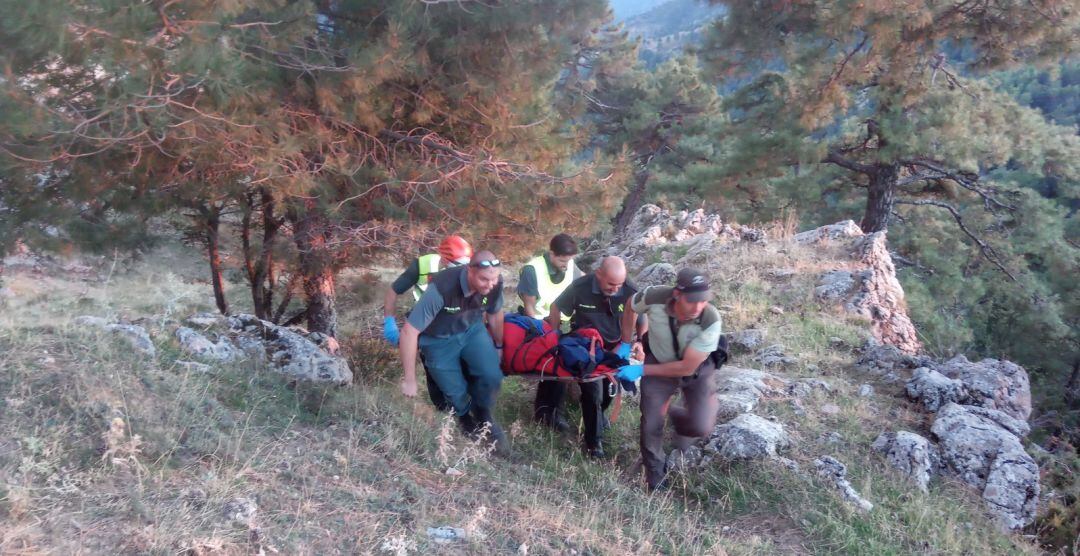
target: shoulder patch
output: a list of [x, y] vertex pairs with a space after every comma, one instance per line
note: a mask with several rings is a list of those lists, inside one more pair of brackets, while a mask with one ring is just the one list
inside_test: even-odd
[[703, 330], [708, 328], [721, 320], [721, 316], [719, 312], [712, 304], [708, 304], [703, 311], [700, 320], [700, 325]]
[[670, 299], [671, 299], [674, 288], [670, 286], [650, 286], [640, 293], [645, 304], [650, 305], [665, 304]]

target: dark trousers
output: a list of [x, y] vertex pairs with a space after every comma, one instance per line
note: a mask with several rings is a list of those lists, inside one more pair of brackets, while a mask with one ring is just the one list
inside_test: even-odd
[[438, 411], [444, 413], [448, 412], [453, 406], [446, 398], [438, 387], [426, 364], [424, 364], [426, 379], [426, 384], [429, 398]]
[[503, 377], [494, 343], [483, 324], [479, 322], [466, 331], [447, 338], [436, 338], [420, 335], [419, 346], [428, 375], [449, 404], [454, 408], [456, 415], [462, 416], [472, 410], [479, 415], [488, 415], [492, 408]]
[[[579, 383], [581, 395], [580, 399], [584, 426], [585, 444], [592, 449], [598, 446], [602, 437], [602, 424], [604, 411], [610, 406], [613, 398], [610, 391], [610, 381], [604, 379], [599, 381]], [[538, 419], [549, 419], [553, 421], [560, 410], [564, 401], [567, 389], [567, 383], [556, 381], [541, 381], [538, 386], [534, 409], [534, 416]]]
[[[664, 450], [664, 431], [666, 422], [669, 418], [677, 434], [687, 440], [708, 435], [715, 425], [719, 405], [714, 384], [715, 366], [713, 360], [709, 358], [698, 367], [696, 376], [677, 378], [646, 376], [641, 379], [641, 415], [640, 446], [649, 489], [655, 489], [665, 477], [666, 454]], [[682, 407], [670, 405], [673, 395], [681, 390], [683, 401]], [[658, 363], [649, 353], [646, 357], [646, 363]]]

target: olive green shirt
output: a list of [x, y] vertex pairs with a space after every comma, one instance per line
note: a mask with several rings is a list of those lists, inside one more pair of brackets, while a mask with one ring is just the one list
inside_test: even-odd
[[672, 294], [674, 288], [669, 286], [652, 286], [633, 296], [631, 306], [636, 313], [645, 315], [648, 320], [649, 351], [661, 364], [681, 360], [687, 347], [706, 354], [716, 351], [722, 332], [722, 321], [718, 310], [709, 303], [699, 317], [691, 321], [675, 324], [678, 338], [679, 353], [676, 355], [668, 317], [674, 317], [673, 307], [674, 301]]

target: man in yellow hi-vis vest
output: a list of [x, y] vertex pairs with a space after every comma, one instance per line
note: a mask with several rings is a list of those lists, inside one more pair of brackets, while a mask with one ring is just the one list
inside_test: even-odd
[[[523, 303], [518, 312], [537, 319], [547, 319], [550, 315], [552, 303], [560, 296], [573, 281], [584, 274], [574, 264], [573, 258], [578, 252], [576, 241], [569, 235], [562, 233], [553, 237], [549, 244], [549, 251], [528, 261], [521, 270], [517, 292]], [[551, 398], [554, 394], [545, 394], [550, 390], [559, 388], [561, 385], [543, 382], [538, 386], [537, 407], [533, 417], [539, 422], [561, 431], [569, 431], [569, 425], [554, 404], [542, 401]], [[566, 314], [561, 314], [561, 322], [566, 325], [571, 317]]]
[[[549, 316], [551, 303], [568, 287], [573, 280], [583, 275], [574, 263], [573, 257], [579, 252], [576, 241], [569, 235], [563, 233], [555, 236], [550, 240], [549, 251], [528, 261], [520, 272], [517, 292], [522, 302], [520, 312], [535, 319], [545, 319]], [[569, 316], [562, 315], [562, 322], [569, 322]]]
[[[458, 235], [449, 235], [441, 242], [436, 253], [426, 254], [412, 261], [402, 274], [398, 276], [387, 289], [384, 300], [384, 321], [383, 332], [385, 340], [394, 346], [398, 345], [400, 333], [395, 319], [397, 298], [412, 288], [414, 299], [419, 300], [436, 273], [446, 268], [467, 264], [474, 253], [469, 243]], [[427, 384], [429, 395], [434, 405], [441, 410], [448, 410], [449, 404], [428, 374]]]

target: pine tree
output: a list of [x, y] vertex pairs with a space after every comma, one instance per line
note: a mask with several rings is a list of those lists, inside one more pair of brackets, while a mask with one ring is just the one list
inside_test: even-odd
[[[987, 96], [965, 76], [972, 72], [1052, 59], [1077, 48], [1080, 13], [1070, 1], [1045, 0], [1040, 2], [952, 3], [894, 3], [836, 2], [826, 9], [811, 1], [727, 3], [728, 15], [715, 24], [701, 54], [720, 76], [759, 75], [742, 95], [745, 105], [732, 105], [741, 116], [739, 149], [770, 170], [794, 164], [823, 163], [845, 170], [855, 186], [867, 189], [861, 227], [868, 232], [886, 229], [899, 197], [912, 189], [947, 183], [983, 198], [991, 208], [1003, 208], [995, 189], [981, 182], [980, 172], [1000, 162], [1001, 149], [990, 140], [995, 134], [1010, 135], [1010, 125], [989, 129], [979, 123], [982, 116], [1014, 107], [994, 105], [1000, 98]], [[971, 135], [982, 135], [991, 153], [973, 152]], [[1013, 145], [1024, 142], [1012, 132]]]
[[708, 155], [699, 148], [704, 136], [700, 131], [722, 118], [718, 93], [702, 77], [697, 59], [691, 55], [674, 58], [650, 70], [638, 57], [638, 43], [627, 39], [626, 33], [616, 26], [606, 29], [580, 58], [582, 65], [572, 73], [565, 86], [571, 98], [580, 99], [576, 106], [580, 120], [586, 123], [592, 135], [592, 146], [609, 155], [628, 159], [632, 170], [632, 184], [615, 218], [614, 226], [617, 231], [625, 228], [646, 200], [653, 179], [677, 168], [680, 173], [687, 165]]
[[[292, 282], [305, 291], [308, 328], [335, 335], [334, 280], [339, 267], [374, 252], [411, 248], [451, 229], [485, 239], [510, 254], [557, 228], [576, 226], [585, 231], [612, 207], [596, 178], [605, 168], [580, 169], [568, 162], [580, 147], [580, 137], [555, 104], [557, 77], [608, 12], [600, 0], [576, 0], [514, 5], [363, 1], [225, 3], [195, 0], [141, 3], [23, 3], [4, 0], [3, 43], [21, 46], [0, 54], [5, 72], [0, 144], [3, 150], [3, 181], [22, 184], [0, 198], [21, 235], [44, 215], [37, 207], [50, 206], [56, 222], [72, 222], [71, 214], [98, 213], [111, 223], [129, 214], [143, 220], [150, 210], [187, 210], [208, 245], [213, 276], [221, 277], [212, 254], [225, 216], [236, 220], [255, 308], [264, 317], [282, 318], [283, 305], [273, 308], [273, 289]], [[48, 176], [46, 187], [35, 187], [35, 176]], [[280, 251], [291, 240], [290, 254]]]

